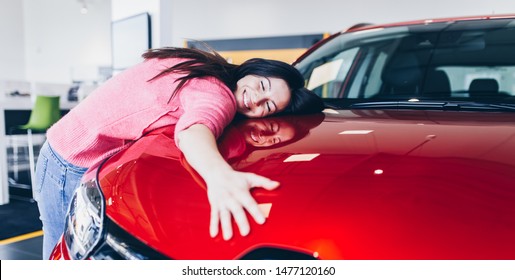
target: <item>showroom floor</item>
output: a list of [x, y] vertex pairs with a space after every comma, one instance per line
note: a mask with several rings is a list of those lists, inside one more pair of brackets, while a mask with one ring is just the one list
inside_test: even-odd
[[0, 260], [42, 260], [42, 236], [39, 232], [35, 232], [36, 237], [29, 237], [28, 235], [26, 240], [24, 236], [20, 236], [24, 240], [19, 240], [9, 243], [0, 246]]
[[0, 219], [2, 222], [0, 226], [0, 260], [36, 260], [42, 258], [42, 226], [39, 217], [39, 211], [36, 204], [32, 199], [24, 198], [17, 196], [11, 196], [8, 204], [0, 205]]
[[[28, 152], [26, 144], [23, 140], [27, 137], [23, 135], [14, 135], [9, 137], [7, 152], [9, 180], [9, 191], [10, 201], [8, 204], [0, 206], [0, 216], [2, 220], [0, 231], [0, 260], [35, 260], [42, 259], [42, 238], [41, 223], [39, 220], [39, 212], [36, 204], [32, 198], [32, 193], [30, 185], [30, 177], [28, 159]], [[39, 152], [40, 144], [45, 140], [40, 136], [35, 134], [35, 154]]]

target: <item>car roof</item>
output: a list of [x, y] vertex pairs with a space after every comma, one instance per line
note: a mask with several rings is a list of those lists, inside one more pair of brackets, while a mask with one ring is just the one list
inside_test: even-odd
[[407, 21], [395, 22], [380, 24], [376, 24], [365, 22], [356, 23], [349, 27], [338, 32], [332, 34], [322, 40], [319, 41], [312, 46], [295, 60], [292, 65], [296, 65], [321, 46], [335, 38], [341, 35], [361, 31], [365, 31], [377, 29], [381, 29], [406, 26], [407, 27], [412, 26], [431, 25], [439, 23], [452, 23], [470, 21], [504, 19], [515, 19], [515, 14], [503, 14], [495, 15], [484, 15], [468, 16], [454, 17], [436, 18]]
[[480, 20], [503, 19], [508, 18], [515, 18], [515, 14], [503, 14], [501, 15], [486, 15], [468, 16], [456, 17], [436, 18], [416, 20], [381, 24], [359, 23], [354, 25], [347, 29], [338, 32], [338, 34], [357, 31], [374, 29], [377, 28], [383, 28], [400, 26], [404, 26], [415, 25], [436, 23], [449, 22], [463, 21]]

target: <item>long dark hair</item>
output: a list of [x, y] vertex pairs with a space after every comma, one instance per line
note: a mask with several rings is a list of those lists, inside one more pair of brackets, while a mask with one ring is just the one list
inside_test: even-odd
[[248, 60], [240, 65], [235, 65], [228, 62], [219, 54], [215, 51], [211, 49], [207, 51], [189, 48], [165, 47], [167, 48], [152, 49], [143, 54], [143, 58], [147, 59], [156, 58], [160, 59], [169, 58], [184, 58], [186, 60], [164, 70], [148, 81], [151, 81], [169, 73], [179, 73], [185, 75], [178, 79], [179, 83], [172, 95], [170, 99], [180, 90], [189, 79], [207, 77], [213, 77], [221, 81], [233, 92], [236, 90], [236, 83], [242, 78], [248, 75], [253, 75], [265, 77], [272, 77], [284, 80], [288, 85], [291, 91], [291, 100], [287, 107], [279, 114], [302, 114], [319, 112], [323, 110], [324, 106], [322, 99], [317, 95], [304, 87], [304, 78], [296, 68], [289, 64], [281, 61], [266, 59], [256, 58]]

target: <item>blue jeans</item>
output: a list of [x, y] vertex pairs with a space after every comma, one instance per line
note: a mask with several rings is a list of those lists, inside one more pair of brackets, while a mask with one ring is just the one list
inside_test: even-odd
[[43, 237], [43, 259], [48, 259], [54, 247], [64, 231], [65, 218], [71, 198], [75, 190], [80, 184], [81, 179], [87, 168], [75, 166], [65, 160], [52, 149], [48, 142], [45, 142], [40, 151], [36, 166], [36, 182], [33, 187], [33, 197], [37, 202], [43, 227], [44, 236]]

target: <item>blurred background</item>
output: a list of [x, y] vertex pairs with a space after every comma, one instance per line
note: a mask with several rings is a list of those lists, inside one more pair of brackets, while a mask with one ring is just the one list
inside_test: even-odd
[[[434, 0], [430, 1], [410, 0], [392, 0], [386, 1], [372, 0], [350, 1], [320, 0], [182, 0], [0, 0], [0, 80], [11, 80], [60, 84], [70, 84], [74, 81], [101, 81], [108, 75], [113, 62], [112, 35], [113, 23], [142, 13], [148, 13], [151, 21], [151, 47], [184, 46], [185, 40], [217, 40], [304, 35], [309, 34], [331, 34], [361, 22], [382, 23], [430, 18], [485, 14], [499, 14], [515, 12], [515, 2], [510, 0]], [[134, 43], [140, 39], [134, 35]]]

